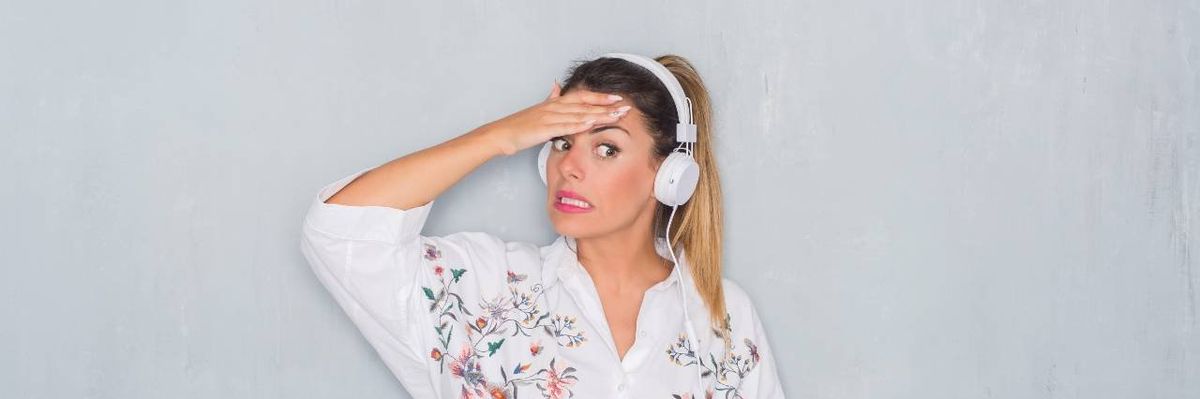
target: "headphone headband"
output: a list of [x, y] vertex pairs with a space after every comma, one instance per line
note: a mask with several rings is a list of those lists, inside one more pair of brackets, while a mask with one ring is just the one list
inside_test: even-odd
[[692, 104], [676, 77], [660, 63], [655, 60], [643, 56], [626, 53], [608, 53], [601, 56], [609, 58], [619, 58], [639, 65], [650, 71], [664, 84], [672, 98], [678, 114], [678, 121], [676, 131], [676, 140], [680, 143], [696, 143], [696, 126], [692, 117]]

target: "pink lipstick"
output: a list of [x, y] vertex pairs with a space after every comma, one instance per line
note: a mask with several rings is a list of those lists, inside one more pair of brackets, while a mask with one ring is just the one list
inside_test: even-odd
[[560, 190], [556, 192], [554, 207], [558, 210], [565, 213], [581, 213], [590, 212], [592, 209], [591, 203], [583, 196], [573, 192], [565, 190]]

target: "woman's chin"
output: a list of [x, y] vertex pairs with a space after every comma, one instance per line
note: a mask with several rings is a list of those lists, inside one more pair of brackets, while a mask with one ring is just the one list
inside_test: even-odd
[[577, 237], [587, 237], [593, 234], [597, 229], [594, 222], [590, 223], [581, 215], [569, 215], [563, 216], [550, 217], [556, 232], [564, 236]]

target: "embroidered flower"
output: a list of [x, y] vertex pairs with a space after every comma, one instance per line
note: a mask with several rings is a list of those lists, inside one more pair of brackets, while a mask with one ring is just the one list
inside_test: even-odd
[[666, 352], [668, 354], [668, 358], [677, 365], [682, 366], [687, 366], [696, 363], [694, 350], [691, 347], [686, 335], [684, 334], [680, 334], [672, 345], [669, 346]]
[[[482, 301], [481, 306], [483, 309], [482, 314], [486, 317], [493, 320], [504, 320], [508, 319], [507, 314], [512, 304], [511, 300], [503, 296], [499, 296], [490, 301]], [[481, 325], [480, 328], [484, 328]]]
[[552, 359], [547, 374], [545, 385], [539, 384], [537, 386], [542, 392], [544, 397], [551, 399], [558, 399], [573, 395], [568, 388], [579, 379], [572, 374], [576, 370], [572, 367], [567, 367], [560, 371], [556, 368], [554, 359]]
[[744, 338], [744, 343], [749, 349], [751, 357], [754, 363], [760, 363], [760, 355], [758, 351], [758, 347], [748, 338]]
[[489, 395], [492, 399], [504, 399], [508, 398], [507, 392], [501, 386], [492, 385], [488, 387]]
[[[695, 397], [690, 393], [684, 393], [682, 394], [673, 394], [671, 398], [678, 399], [692, 399]], [[710, 388], [705, 391], [705, 399], [713, 399], [714, 395], [714, 391]]]
[[442, 252], [435, 246], [426, 242], [424, 245], [425, 249], [424, 257], [429, 260], [436, 260], [442, 257]]
[[459, 356], [454, 358], [449, 367], [452, 375], [459, 377], [465, 377], [472, 364], [467, 363], [469, 360], [473, 359], [473, 349], [468, 345], [464, 345], [461, 350]]
[[571, 348], [580, 346], [587, 340], [581, 332], [574, 332], [574, 325], [576, 321], [574, 317], [556, 314], [549, 325], [544, 326], [544, 330], [552, 336], [558, 339], [559, 345]]
[[532, 356], [536, 356], [541, 353], [542, 347], [539, 341], [535, 341], [531, 343], [530, 348], [531, 357]]

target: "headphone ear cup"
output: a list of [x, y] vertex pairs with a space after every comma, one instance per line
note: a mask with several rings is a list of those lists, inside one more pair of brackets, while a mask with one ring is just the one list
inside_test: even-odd
[[547, 141], [543, 146], [539, 152], [537, 161], [538, 165], [539, 174], [544, 185], [548, 185], [546, 167], [547, 169], [547, 160], [550, 153], [551, 147], [551, 143]]
[[698, 182], [699, 174], [699, 167], [692, 157], [685, 153], [679, 152], [673, 152], [664, 160], [657, 173], [654, 188], [656, 198], [662, 203], [668, 206], [682, 205], [688, 201], [693, 194]]

